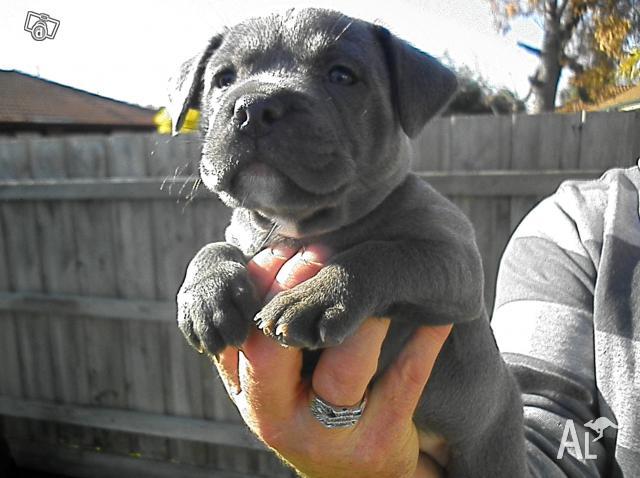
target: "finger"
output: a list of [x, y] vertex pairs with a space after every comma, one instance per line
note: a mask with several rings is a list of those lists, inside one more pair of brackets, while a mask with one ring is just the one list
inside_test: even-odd
[[227, 347], [214, 358], [214, 362], [218, 370], [220, 376], [228, 394], [233, 398], [233, 396], [239, 394], [241, 390], [238, 374], [238, 349], [233, 347]]
[[[372, 415], [377, 416], [391, 424], [400, 420], [410, 420], [414, 412], [441, 349], [451, 330], [451, 325], [418, 328], [411, 339], [374, 387], [368, 405], [372, 410]], [[393, 403], [393, 407], [389, 407], [388, 403]]]
[[376, 371], [381, 347], [389, 326], [389, 320], [372, 318], [365, 321], [355, 334], [349, 337], [340, 345], [324, 350], [313, 373], [312, 382], [314, 392], [325, 400], [335, 405], [349, 406], [360, 402], [372, 378]]
[[267, 300], [281, 291], [292, 288], [298, 284], [314, 276], [324, 265], [331, 255], [330, 249], [317, 244], [313, 244], [300, 251], [282, 266], [278, 272], [267, 295]]
[[273, 248], [269, 248], [265, 249], [252, 258], [247, 265], [247, 269], [260, 298], [264, 297], [274, 281], [278, 272], [285, 263], [297, 252], [294, 248], [283, 245], [278, 245]]
[[254, 329], [240, 351], [238, 365], [240, 386], [246, 397], [251, 413], [270, 423], [274, 423], [274, 420], [284, 420], [292, 413], [303, 389], [301, 380], [302, 352], [298, 349], [286, 348]]

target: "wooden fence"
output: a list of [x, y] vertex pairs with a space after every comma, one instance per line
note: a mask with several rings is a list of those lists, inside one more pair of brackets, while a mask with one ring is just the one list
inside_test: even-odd
[[[221, 238], [229, 212], [201, 188], [194, 190], [199, 145], [194, 137], [172, 139], [155, 135], [124, 135], [2, 139], [0, 143], [0, 411], [2, 431], [20, 465], [83, 477], [246, 476], [280, 477], [293, 475], [244, 430], [211, 365], [187, 346], [174, 323], [174, 298], [187, 262], [201, 245]], [[435, 120], [415, 143], [418, 152], [415, 167], [437, 188], [455, 200], [473, 221], [485, 264], [488, 302], [492, 301], [497, 264], [508, 237], [523, 215], [542, 197], [552, 192], [567, 177], [592, 178], [611, 166], [632, 166], [640, 154], [640, 113], [601, 113], [597, 114], [499, 117], [458, 117]]]

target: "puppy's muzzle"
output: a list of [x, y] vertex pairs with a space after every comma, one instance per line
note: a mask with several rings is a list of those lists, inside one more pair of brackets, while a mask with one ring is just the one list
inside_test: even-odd
[[250, 136], [256, 138], [269, 134], [277, 122], [281, 120], [285, 114], [285, 105], [278, 97], [258, 94], [242, 95], [235, 101], [232, 122], [235, 127], [242, 133]]

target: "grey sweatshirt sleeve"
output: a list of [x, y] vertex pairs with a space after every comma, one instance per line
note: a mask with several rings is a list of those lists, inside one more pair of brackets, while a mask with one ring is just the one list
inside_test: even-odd
[[[575, 217], [584, 205], [574, 188], [567, 186], [539, 204], [518, 227], [504, 253], [499, 271], [492, 327], [504, 360], [520, 385], [524, 406], [524, 428], [529, 474], [536, 477], [600, 477], [608, 466], [603, 441], [593, 441], [595, 433], [583, 425], [598, 415], [598, 398], [595, 382], [594, 359], [593, 304], [597, 270], [593, 250], [583, 242], [584, 237]], [[566, 426], [570, 419], [574, 427], [575, 435]], [[589, 443], [585, 451], [585, 438]]]

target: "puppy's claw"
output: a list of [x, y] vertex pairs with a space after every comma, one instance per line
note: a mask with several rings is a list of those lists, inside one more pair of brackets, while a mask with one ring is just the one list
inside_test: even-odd
[[275, 335], [279, 337], [282, 336], [286, 335], [287, 331], [287, 324], [278, 324], [275, 330]]
[[319, 340], [321, 344], [326, 343], [327, 335], [327, 331], [325, 327], [321, 325], [318, 328]]
[[274, 322], [263, 316], [259, 314], [254, 319], [257, 325], [257, 327], [267, 335], [273, 336], [274, 332], [273, 328]]
[[276, 335], [275, 338], [278, 343], [284, 348], [289, 348], [290, 346], [286, 341], [283, 335]]

